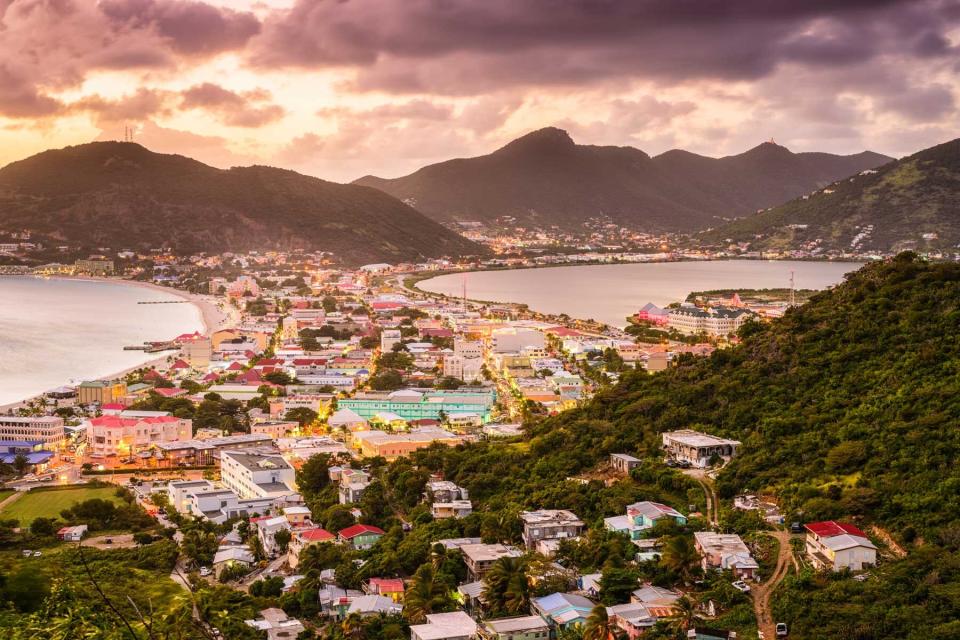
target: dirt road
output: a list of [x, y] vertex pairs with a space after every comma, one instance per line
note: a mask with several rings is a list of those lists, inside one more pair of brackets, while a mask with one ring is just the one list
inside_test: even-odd
[[793, 560], [792, 548], [790, 542], [792, 535], [786, 531], [777, 531], [767, 533], [779, 541], [779, 548], [776, 566], [770, 578], [765, 583], [752, 587], [752, 593], [758, 628], [766, 639], [771, 640], [775, 637], [775, 623], [773, 619], [770, 601], [772, 594], [788, 573]]
[[713, 526], [718, 526], [719, 522], [719, 517], [718, 506], [719, 502], [715, 491], [713, 479], [707, 475], [705, 471], [700, 469], [687, 469], [682, 471], [682, 473], [694, 479], [700, 484], [704, 491], [706, 498], [706, 517], [709, 523]]

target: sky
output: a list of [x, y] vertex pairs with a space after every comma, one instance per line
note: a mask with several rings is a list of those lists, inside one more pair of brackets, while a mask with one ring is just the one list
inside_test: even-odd
[[960, 0], [50, 0], [0, 0], [0, 165], [49, 149], [93, 141], [123, 139], [126, 127], [134, 130], [134, 140], [156, 151], [183, 154], [220, 167], [266, 163], [340, 182], [371, 174], [394, 178], [436, 161], [487, 153], [523, 134], [545, 126], [564, 127], [578, 143], [634, 146], [654, 155], [676, 147], [711, 156], [735, 155], [770, 139], [793, 150], [853, 153], [868, 149], [899, 157], [957, 136], [960, 59]]

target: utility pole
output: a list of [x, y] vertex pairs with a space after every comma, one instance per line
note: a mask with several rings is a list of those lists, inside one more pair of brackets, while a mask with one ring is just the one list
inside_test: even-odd
[[795, 297], [795, 281], [794, 279], [795, 271], [791, 269], [790, 274], [790, 307], [796, 306]]

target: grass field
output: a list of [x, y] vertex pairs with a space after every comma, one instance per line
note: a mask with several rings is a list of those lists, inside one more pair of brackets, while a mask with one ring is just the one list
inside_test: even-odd
[[21, 526], [28, 526], [34, 519], [42, 517], [58, 517], [61, 511], [79, 502], [95, 498], [110, 500], [119, 504], [121, 500], [115, 496], [116, 487], [73, 487], [56, 490], [30, 491], [0, 511], [0, 518], [7, 519], [17, 519]]

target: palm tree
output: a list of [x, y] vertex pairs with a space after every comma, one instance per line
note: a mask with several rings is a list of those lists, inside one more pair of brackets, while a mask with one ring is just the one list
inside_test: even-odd
[[484, 580], [483, 599], [493, 612], [519, 613], [527, 609], [530, 603], [530, 595], [526, 572], [526, 564], [522, 559], [508, 557], [497, 560], [493, 565]]
[[689, 595], [685, 595], [677, 600], [673, 606], [674, 616], [670, 625], [671, 629], [676, 633], [677, 637], [686, 637], [686, 633], [690, 628], [694, 627], [697, 615], [697, 607], [698, 603]]
[[557, 636], [558, 640], [584, 640], [584, 626], [580, 624], [572, 624], [560, 629]]
[[341, 630], [344, 637], [348, 640], [363, 640], [366, 636], [366, 631], [363, 619], [359, 614], [354, 613], [347, 616], [341, 623]]
[[449, 610], [452, 605], [448, 586], [438, 579], [436, 571], [433, 565], [428, 563], [421, 566], [414, 575], [409, 589], [405, 592], [403, 614], [410, 623], [415, 624], [424, 623], [428, 614]]
[[661, 557], [661, 563], [666, 567], [681, 576], [685, 582], [689, 581], [692, 572], [699, 562], [699, 555], [689, 536], [677, 535], [668, 538], [664, 545]]
[[583, 640], [619, 640], [623, 638], [625, 634], [623, 630], [610, 619], [606, 608], [603, 604], [598, 604], [593, 608], [584, 628], [583, 635]]

